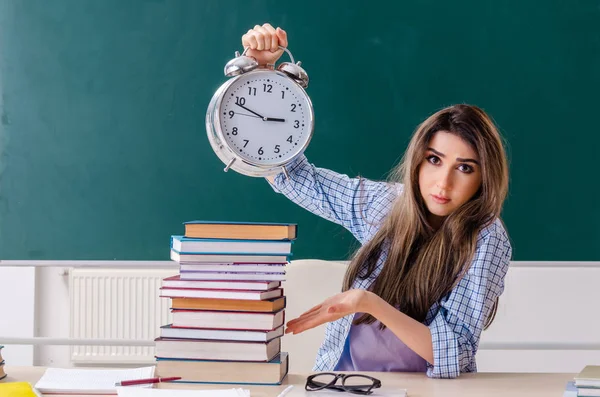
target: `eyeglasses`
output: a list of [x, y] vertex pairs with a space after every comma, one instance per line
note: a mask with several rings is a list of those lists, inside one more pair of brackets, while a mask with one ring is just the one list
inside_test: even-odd
[[[305, 390], [310, 391], [316, 391], [325, 389], [364, 395], [371, 394], [373, 389], [381, 387], [381, 381], [375, 378], [366, 375], [356, 374], [317, 373], [309, 376], [306, 381]], [[338, 380], [341, 380], [341, 385], [337, 385]]]

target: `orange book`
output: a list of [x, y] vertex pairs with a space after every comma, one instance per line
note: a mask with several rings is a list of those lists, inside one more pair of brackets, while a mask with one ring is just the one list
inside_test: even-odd
[[296, 239], [297, 231], [297, 224], [276, 223], [254, 222], [221, 222], [199, 221], [184, 222], [185, 230], [185, 237], [190, 238], [229, 239], [269, 240], [291, 240]]
[[172, 298], [171, 309], [177, 309], [200, 310], [229, 311], [252, 312], [275, 312], [285, 308], [285, 296], [273, 299], [267, 300], [252, 300], [230, 299], [200, 298]]

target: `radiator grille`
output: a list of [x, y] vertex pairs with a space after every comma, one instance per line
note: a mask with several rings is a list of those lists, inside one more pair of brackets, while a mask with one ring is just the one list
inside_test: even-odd
[[[169, 299], [159, 297], [159, 289], [163, 278], [174, 275], [177, 270], [119, 269], [72, 269], [70, 273], [70, 338], [95, 338], [152, 340], [159, 335], [160, 326], [170, 323]], [[71, 346], [71, 359], [72, 363], [91, 364], [126, 364], [149, 363], [154, 361], [154, 347], [138, 346]]]

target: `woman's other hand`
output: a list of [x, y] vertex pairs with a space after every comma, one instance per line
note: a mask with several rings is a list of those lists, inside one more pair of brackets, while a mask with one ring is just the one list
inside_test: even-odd
[[359, 312], [367, 312], [367, 302], [370, 292], [360, 289], [351, 289], [327, 299], [322, 303], [312, 308], [295, 319], [291, 320], [287, 323], [285, 333], [297, 334], [325, 323], [334, 321], [347, 315]]

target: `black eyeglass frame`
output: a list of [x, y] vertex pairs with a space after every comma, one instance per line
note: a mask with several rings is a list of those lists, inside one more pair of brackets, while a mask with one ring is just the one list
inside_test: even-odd
[[[321, 372], [323, 373], [318, 373], [308, 376], [305, 386], [305, 391], [316, 391], [325, 389], [364, 395], [371, 394], [373, 389], [381, 387], [381, 381], [378, 379], [367, 375], [359, 374], [339, 374], [328, 372]], [[345, 385], [347, 378], [358, 377], [371, 381], [371, 385]], [[314, 378], [325, 375], [333, 376], [332, 380], [326, 384], [322, 382], [314, 381]], [[340, 386], [336, 384], [340, 378], [342, 382]]]

